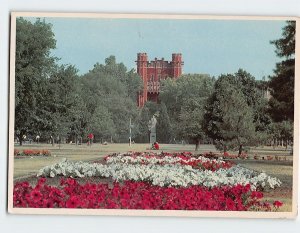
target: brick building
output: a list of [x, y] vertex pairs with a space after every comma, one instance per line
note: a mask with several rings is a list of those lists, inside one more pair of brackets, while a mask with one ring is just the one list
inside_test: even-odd
[[137, 53], [137, 72], [140, 76], [143, 81], [143, 90], [138, 93], [137, 99], [137, 103], [139, 107], [143, 107], [146, 101], [152, 101], [157, 102], [160, 89], [160, 81], [165, 79], [168, 77], [177, 79], [182, 73], [182, 67], [183, 65], [182, 56], [180, 53], [176, 53], [172, 54], [172, 61], [165, 61], [164, 58], [160, 59], [154, 58], [156, 59], [148, 62], [148, 57], [146, 53]]

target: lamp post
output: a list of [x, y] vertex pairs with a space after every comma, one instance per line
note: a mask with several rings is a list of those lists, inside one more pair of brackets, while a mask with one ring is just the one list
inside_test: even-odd
[[129, 145], [131, 148], [132, 140], [132, 130], [133, 126], [131, 122], [131, 118], [130, 117], [129, 130]]

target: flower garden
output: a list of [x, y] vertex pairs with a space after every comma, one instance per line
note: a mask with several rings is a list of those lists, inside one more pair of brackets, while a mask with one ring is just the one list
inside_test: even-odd
[[[170, 210], [207, 210], [230, 211], [277, 211], [283, 203], [279, 200], [268, 202], [263, 200], [264, 193], [277, 188], [281, 186], [281, 182], [278, 178], [270, 176], [263, 172], [258, 172], [241, 166], [231, 161], [200, 155], [193, 155], [188, 152], [177, 153], [129, 152], [127, 153], [113, 153], [100, 160], [92, 162], [72, 161], [65, 159], [55, 164], [41, 168], [37, 174], [38, 181], [34, 186], [26, 181], [15, 183], [13, 201], [14, 207], [27, 208], [80, 208], [103, 209], [135, 209]], [[61, 179], [57, 185], [50, 185], [51, 179]], [[97, 181], [90, 181], [89, 178], [97, 178]]]
[[14, 152], [14, 156], [17, 157], [22, 157], [39, 156], [51, 156], [51, 152], [48, 150], [40, 150], [34, 149], [36, 150], [31, 149], [27, 149], [22, 151], [15, 149]]

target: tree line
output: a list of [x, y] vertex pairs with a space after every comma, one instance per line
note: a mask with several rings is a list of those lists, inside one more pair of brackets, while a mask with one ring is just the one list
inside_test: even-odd
[[[104, 64], [96, 63], [90, 71], [83, 75], [78, 75], [78, 71], [73, 65], [58, 65], [58, 58], [52, 57], [50, 51], [55, 48], [56, 43], [51, 25], [39, 19], [33, 23], [18, 17], [17, 22], [15, 105], [15, 134], [21, 144], [24, 139], [22, 135], [40, 135], [42, 140], [47, 140], [52, 137], [76, 142], [80, 139], [86, 139], [87, 133], [94, 133], [96, 141], [107, 140], [115, 142], [128, 142], [129, 132], [129, 118], [133, 122], [132, 139], [136, 142], [149, 142], [148, 122], [155, 113], [157, 117], [157, 140], [162, 143], [194, 143], [197, 150], [201, 143], [213, 143], [221, 150], [238, 150], [240, 154], [246, 146], [265, 144], [275, 144], [279, 142], [290, 143], [293, 137], [294, 87], [295, 21], [288, 21], [283, 29], [282, 38], [271, 42], [275, 46], [277, 55], [283, 59], [275, 66], [274, 75], [268, 81], [258, 80], [246, 71], [241, 69], [233, 74], [223, 74], [216, 78], [201, 74], [191, 74], [183, 75], [177, 80], [169, 78], [162, 81], [158, 104], [148, 101], [143, 108], [139, 109], [136, 103], [136, 94], [142, 87], [142, 81], [134, 70], [127, 70], [123, 63], [117, 63], [114, 56], [107, 57]], [[270, 92], [270, 98], [265, 97]]]

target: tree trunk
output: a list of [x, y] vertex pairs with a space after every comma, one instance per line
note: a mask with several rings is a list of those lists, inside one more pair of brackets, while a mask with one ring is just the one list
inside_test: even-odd
[[238, 157], [239, 156], [241, 155], [243, 150], [243, 146], [241, 144], [239, 147]]
[[223, 153], [225, 154], [227, 152], [227, 148], [225, 144], [223, 147]]
[[18, 138], [19, 140], [19, 144], [21, 147], [23, 143], [23, 139], [22, 135], [19, 135]]
[[197, 138], [196, 143], [195, 151], [198, 151], [200, 146], [200, 140], [198, 139]]

